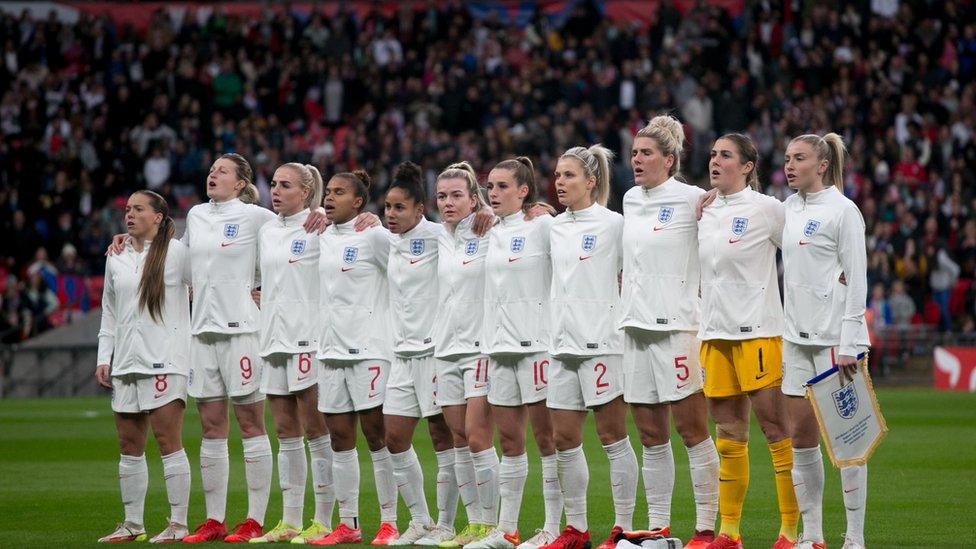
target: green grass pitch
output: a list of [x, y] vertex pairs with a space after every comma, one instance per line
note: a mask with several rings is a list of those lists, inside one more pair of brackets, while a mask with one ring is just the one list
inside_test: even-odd
[[[94, 546], [96, 538], [110, 532], [122, 515], [117, 478], [118, 451], [108, 397], [96, 399], [0, 400], [0, 547], [65, 547]], [[965, 546], [976, 546], [976, 497], [976, 395], [914, 390], [881, 390], [878, 395], [891, 432], [870, 463], [866, 535], [869, 548]], [[742, 530], [746, 547], [769, 547], [776, 537], [779, 522], [769, 454], [754, 421], [751, 449], [751, 485], [745, 502]], [[612, 501], [608, 487], [608, 463], [590, 422], [587, 426], [585, 449], [591, 468], [589, 499], [590, 529], [596, 545], [613, 523]], [[686, 454], [675, 437], [677, 478], [673, 504], [672, 532], [686, 541], [695, 523]], [[152, 536], [165, 526], [168, 509], [158, 450], [151, 441], [147, 453], [151, 481], [146, 503], [147, 529]], [[838, 472], [828, 463], [823, 526], [830, 546], [840, 547], [845, 524]], [[520, 529], [526, 538], [543, 524], [540, 469], [530, 437], [530, 473], [523, 502]], [[191, 405], [185, 423], [184, 439], [194, 475], [190, 507], [191, 528], [204, 519], [204, 504], [197, 467], [200, 430], [197, 416]], [[240, 441], [232, 433], [228, 523], [242, 520], [247, 510]], [[365, 537], [373, 535], [379, 522], [369, 456], [361, 442], [362, 483], [360, 505]], [[415, 444], [423, 463], [428, 497], [433, 513], [436, 463], [422, 425]], [[281, 517], [281, 499], [275, 476], [266, 522], [271, 526]], [[640, 485], [634, 527], [646, 527], [646, 510]], [[404, 529], [410, 517], [400, 503], [399, 526]], [[305, 517], [310, 517], [313, 501], [308, 489]], [[632, 439], [640, 456], [638, 440], [632, 429]], [[465, 519], [461, 508], [458, 523]]]

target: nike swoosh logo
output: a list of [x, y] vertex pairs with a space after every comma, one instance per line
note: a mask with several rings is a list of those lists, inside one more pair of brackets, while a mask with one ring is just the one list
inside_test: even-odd
[[485, 481], [479, 482], [478, 481], [477, 486], [481, 486], [490, 481], [487, 480]]
[[368, 395], [368, 398], [373, 398], [379, 395], [381, 393], [377, 392], [376, 393], [372, 393]]
[[302, 381], [308, 378], [310, 376], [306, 375], [297, 378], [297, 381]]
[[474, 260], [467, 260], [462, 262], [462, 265], [466, 265], [475, 261], [476, 261], [476, 259]]
[[621, 481], [620, 483], [612, 484], [612, 487], [618, 487], [623, 485], [623, 484]]
[[412, 265], [417, 263], [423, 260], [421, 259], [414, 259], [410, 260], [410, 262], [411, 266]]
[[799, 245], [802, 246], [806, 245], [810, 243], [810, 241], [801, 241], [803, 240], [799, 241]]
[[219, 244], [221, 245], [219, 246], [223, 247], [227, 247], [233, 244], [232, 242], [228, 243], [227, 242], [223, 242]]
[[461, 488], [471, 483], [471, 481], [469, 481], [458, 485], [458, 488]]
[[522, 258], [508, 258], [508, 262], [511, 263], [519, 260]]
[[690, 382], [686, 382], [686, 383], [678, 385], [677, 386], [676, 388], [679, 389], [681, 389], [687, 386]]
[[244, 385], [248, 385], [252, 382], [248, 381], [242, 381], [241, 385], [244, 386]]
[[260, 460], [255, 459], [245, 458], [245, 463], [258, 463]]
[[535, 391], [538, 392], [542, 390], [546, 389], [546, 386], [541, 386], [543, 387], [535, 387]]
[[730, 238], [728, 242], [730, 243], [728, 244], [733, 244], [737, 243], [742, 239], [736, 239], [734, 240]]
[[755, 379], [758, 380], [759, 380], [767, 376], [768, 374], [768, 372], [767, 372], [760, 375], [756, 375]]
[[341, 268], [341, 272], [347, 272], [353, 269], [354, 268]]
[[298, 259], [289, 259], [288, 263], [291, 264], [296, 263], [301, 260]]
[[323, 489], [327, 488], [332, 485], [324, 484], [317, 484], [316, 483], [315, 488], [319, 489]]
[[154, 395], [154, 399], [158, 399], [163, 397], [166, 396], [165, 393], [164, 394], [160, 394]]
[[602, 390], [604, 391], [596, 392], [596, 395], [599, 396], [604, 394], [608, 391], [606, 390]]
[[547, 484], [554, 483], [558, 482], [558, 479], [545, 479], [544, 483], [545, 482]]
[[486, 384], [475, 384], [474, 387], [476, 389], [483, 388], [487, 386]]
[[593, 256], [579, 256], [579, 260], [582, 261], [588, 259]]
[[668, 229], [670, 227], [663, 227], [655, 226], [653, 229], [654, 233], [655, 232]]
[[855, 491], [859, 489], [857, 488], [855, 488], [850, 490], [844, 489], [844, 493], [850, 493]]

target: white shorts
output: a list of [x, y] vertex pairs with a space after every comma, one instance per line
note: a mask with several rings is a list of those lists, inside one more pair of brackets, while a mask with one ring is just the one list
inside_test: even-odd
[[383, 409], [383, 414], [417, 418], [434, 416], [441, 413], [440, 407], [435, 404], [437, 373], [437, 360], [431, 355], [412, 357], [394, 357], [392, 364], [386, 391], [386, 397]]
[[694, 332], [661, 332], [626, 329], [623, 359], [624, 383], [624, 397], [626, 402], [637, 404], [655, 404], [676, 402], [703, 390], [704, 379], [700, 361], [700, 342]]
[[138, 373], [112, 377], [112, 410], [117, 413], [145, 413], [161, 407], [175, 400], [179, 400], [185, 403], [187, 399], [187, 377], [180, 374], [143, 375]]
[[448, 360], [437, 359], [437, 375], [435, 403], [439, 406], [464, 405], [468, 399], [487, 396], [489, 391], [489, 381], [488, 372], [490, 359], [484, 355], [469, 355]]
[[[242, 334], [199, 334], [191, 337], [190, 353], [191, 361], [188, 383], [188, 394], [198, 400], [212, 400], [251, 395], [259, 390], [265, 361], [258, 353], [259, 341], [257, 332]], [[249, 400], [259, 401], [263, 399], [262, 395]]]
[[319, 368], [319, 381], [318, 410], [324, 413], [335, 414], [365, 411], [382, 405], [384, 401], [387, 383], [390, 372], [390, 362], [383, 360], [342, 361], [323, 360]]
[[554, 409], [582, 411], [610, 402], [623, 394], [622, 355], [605, 355], [601, 356], [560, 359], [553, 359], [549, 369], [547, 407]]
[[547, 394], [547, 373], [551, 360], [546, 352], [527, 355], [505, 355], [491, 357], [491, 380], [489, 387], [488, 400], [490, 404], [498, 406], [518, 406], [531, 404], [546, 400]]
[[836, 363], [837, 347], [804, 345], [796, 344], [783, 340], [783, 375], [781, 388], [783, 393], [789, 396], [802, 397], [806, 395], [804, 384], [815, 376], [832, 368]]
[[318, 361], [312, 353], [289, 354], [275, 354], [265, 358], [266, 363], [263, 369], [260, 387], [261, 392], [270, 395], [290, 395], [306, 389], [318, 383]]

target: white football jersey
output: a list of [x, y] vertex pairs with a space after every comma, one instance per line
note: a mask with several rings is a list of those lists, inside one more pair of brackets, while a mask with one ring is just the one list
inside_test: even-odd
[[[832, 186], [819, 192], [807, 194], [805, 198], [798, 193], [785, 200], [785, 226], [783, 234], [784, 287], [786, 327], [783, 339], [801, 345], [838, 346], [841, 355], [856, 356], [862, 348], [870, 345], [864, 316], [867, 296], [865, 233], [865, 223], [856, 205]], [[843, 272], [846, 284], [838, 282]]]
[[330, 225], [319, 238], [320, 253], [318, 262], [320, 290], [319, 296], [320, 328], [318, 359], [327, 360], [342, 360], [359, 361], [371, 359], [388, 361], [392, 359], [389, 314], [389, 289], [387, 277], [387, 268], [392, 240], [389, 231], [383, 227], [375, 227], [359, 232], [355, 232], [355, 218], [347, 223]]
[[522, 210], [501, 219], [489, 232], [486, 266], [485, 319], [485, 352], [489, 354], [530, 354], [547, 351], [549, 344], [549, 298], [551, 278], [551, 265], [549, 239], [554, 218], [546, 214], [527, 222]]
[[317, 334], [319, 323], [319, 292], [318, 269], [319, 247], [318, 235], [306, 233], [303, 225], [311, 212], [307, 209], [298, 213], [287, 217], [279, 215], [275, 220], [264, 225], [259, 231], [260, 261], [262, 283], [260, 315], [261, 324], [260, 339], [260, 354], [265, 357], [278, 353], [291, 355], [318, 351]]
[[388, 269], [390, 296], [390, 306], [392, 315], [393, 349], [395, 354], [402, 357], [418, 356], [432, 353], [434, 346], [434, 323], [438, 308], [438, 286], [437, 279], [438, 257], [438, 240], [445, 228], [422, 217], [419, 224], [404, 234], [393, 234]]
[[698, 250], [698, 223], [694, 208], [704, 191], [698, 187], [682, 183], [672, 177], [652, 189], [636, 186], [625, 193], [623, 202], [624, 220], [623, 237], [622, 318], [620, 326], [655, 331], [697, 331], [699, 327], [700, 288], [700, 268]]
[[488, 237], [476, 237], [471, 227], [475, 216], [471, 214], [457, 225], [453, 234], [445, 228], [439, 238], [438, 251], [438, 303], [439, 307], [434, 329], [435, 357], [443, 359], [486, 352], [482, 343], [483, 329], [485, 282], [485, 261], [488, 245]]
[[550, 239], [552, 267], [550, 330], [550, 355], [556, 358], [623, 354], [622, 332], [618, 330], [620, 311], [620, 300], [618, 278], [622, 265], [622, 242], [623, 216], [597, 204], [582, 210], [564, 212], [556, 217], [552, 226]]
[[724, 196], [718, 195], [713, 203], [704, 210], [698, 231], [702, 300], [699, 339], [741, 340], [781, 336], [783, 332], [783, 311], [780, 298], [776, 262], [776, 250], [781, 244], [784, 216], [783, 204], [774, 198], [757, 192], [748, 187], [740, 192]]
[[174, 374], [188, 375], [189, 369], [190, 317], [188, 285], [188, 251], [179, 240], [170, 240], [165, 263], [164, 274], [165, 289], [159, 323], [153, 320], [147, 309], [139, 309], [139, 286], [150, 245], [147, 241], [139, 253], [127, 242], [122, 253], [109, 256], [106, 262], [103, 291], [101, 324], [98, 336], [97, 364], [110, 364], [112, 376], [131, 374], [153, 375]]
[[191, 329], [194, 336], [205, 333], [232, 334], [257, 332], [260, 328], [259, 311], [251, 297], [251, 290], [261, 284], [258, 266], [258, 230], [266, 223], [275, 219], [276, 214], [265, 208], [235, 199], [222, 203], [211, 202], [194, 206], [188, 213], [185, 233], [182, 240], [190, 249], [193, 296]]

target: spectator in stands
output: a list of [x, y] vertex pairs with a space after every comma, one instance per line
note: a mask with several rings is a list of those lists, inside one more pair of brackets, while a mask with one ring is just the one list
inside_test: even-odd
[[933, 298], [939, 309], [940, 330], [947, 331], [951, 329], [952, 323], [949, 307], [950, 294], [958, 279], [960, 268], [949, 256], [944, 247], [940, 246], [930, 250], [934, 265], [929, 277], [929, 282]]
[[905, 284], [901, 280], [897, 280], [892, 283], [890, 295], [888, 299], [888, 308], [890, 311], [892, 325], [898, 327], [906, 327], [910, 325], [916, 312], [916, 306], [914, 301], [905, 293]]

